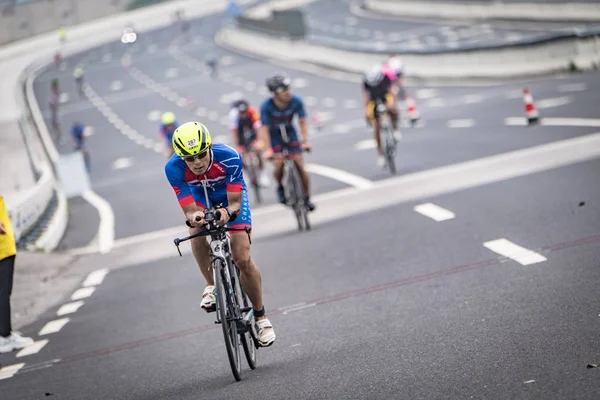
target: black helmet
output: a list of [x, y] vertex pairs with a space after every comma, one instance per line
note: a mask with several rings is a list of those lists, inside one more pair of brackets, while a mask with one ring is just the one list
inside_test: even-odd
[[239, 112], [243, 112], [247, 110], [249, 107], [249, 105], [247, 101], [245, 100], [239, 100], [236, 105], [237, 108]]
[[270, 92], [274, 93], [274, 92], [288, 89], [290, 87], [291, 83], [290, 79], [280, 74], [277, 74], [267, 79], [266, 85]]

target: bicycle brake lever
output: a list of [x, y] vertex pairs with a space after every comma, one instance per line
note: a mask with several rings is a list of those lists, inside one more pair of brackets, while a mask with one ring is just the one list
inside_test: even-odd
[[177, 238], [175, 239], [174, 240], [174, 244], [175, 244], [177, 249], [180, 256], [181, 258], [182, 256], [182, 254], [180, 250], [179, 245], [181, 241], [181, 240]]
[[244, 228], [247, 234], [249, 240], [249, 244], [252, 244], [250, 233], [251, 229], [252, 228], [246, 227]]

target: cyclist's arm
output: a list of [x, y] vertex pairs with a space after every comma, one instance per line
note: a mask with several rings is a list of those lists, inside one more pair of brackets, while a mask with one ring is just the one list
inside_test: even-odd
[[271, 121], [268, 111], [267, 106], [263, 105], [261, 108], [260, 117], [262, 125], [258, 128], [257, 135], [260, 140], [264, 143], [266, 148], [270, 150], [271, 146], [269, 131], [269, 128]]
[[301, 98], [297, 96], [298, 102], [298, 116], [300, 129], [300, 133], [302, 141], [303, 142], [307, 142], [308, 140], [308, 125], [306, 119], [306, 113], [305, 111], [303, 102]]
[[191, 222], [193, 225], [195, 216], [198, 212], [203, 211], [201, 207], [196, 204], [190, 189], [188, 185], [183, 178], [185, 169], [178, 166], [170, 162], [168, 162], [165, 167], [165, 173], [169, 182], [171, 185], [177, 197], [179, 203], [184, 213], [186, 220]]

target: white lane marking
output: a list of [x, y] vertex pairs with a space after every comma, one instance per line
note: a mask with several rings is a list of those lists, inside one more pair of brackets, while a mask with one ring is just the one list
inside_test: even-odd
[[307, 80], [302, 78], [294, 78], [296, 79], [292, 79], [291, 85], [295, 88], [303, 88], [307, 87]]
[[571, 97], [567, 96], [562, 96], [564, 97], [560, 97], [545, 99], [537, 101], [536, 105], [538, 109], [545, 109], [559, 106], [563, 105], [568, 104], [572, 101]]
[[427, 106], [432, 108], [437, 107], [444, 107], [445, 105], [445, 101], [441, 98], [431, 98], [426, 104]]
[[108, 253], [111, 249], [114, 243], [115, 226], [114, 215], [111, 204], [91, 190], [82, 193], [82, 197], [98, 210], [100, 221], [98, 232], [98, 248], [100, 253], [103, 254]]
[[[112, 163], [112, 169], [115, 170], [123, 169], [131, 167], [134, 163], [132, 158], [124, 157], [125, 158], [120, 158], [116, 160]], [[155, 142], [151, 141], [151, 146], [153, 146]]]
[[57, 312], [58, 317], [59, 316], [67, 315], [73, 313], [74, 313], [85, 303], [82, 301], [75, 301], [77, 302], [73, 302], [62, 305]]
[[536, 381], [534, 380], [527, 380], [529, 381], [525, 381], [522, 383], [527, 384], [533, 383]]
[[308, 308], [316, 306], [316, 303], [309, 303], [307, 304], [303, 304], [295, 306], [288, 308], [285, 309], [282, 314], [285, 315], [286, 315], [291, 312], [297, 311]]
[[573, 83], [569, 84], [563, 84], [558, 86], [558, 91], [563, 93], [568, 92], [579, 92], [587, 90], [587, 85], [583, 83]]
[[516, 244], [504, 238], [499, 239], [486, 242], [482, 245], [490, 250], [499, 254], [507, 258], [509, 258], [523, 265], [528, 265], [546, 261], [546, 258], [540, 254]]
[[520, 41], [523, 37], [523, 35], [519, 33], [515, 32], [513, 32], [505, 35], [505, 39], [508, 41], [515, 41], [513, 42]]
[[370, 32], [368, 29], [362, 28], [361, 28], [358, 33], [361, 37], [365, 38], [369, 37], [371, 33]]
[[121, 81], [116, 80], [111, 83], [111, 90], [116, 91], [118, 91], [122, 89], [122, 85]]
[[447, 121], [447, 127], [450, 128], [467, 128], [475, 126], [475, 120], [471, 119], [457, 119], [455, 120], [451, 120]]
[[333, 98], [326, 98], [322, 99], [322, 105], [326, 107], [335, 107], [336, 103], [336, 100]]
[[346, 17], [345, 20], [346, 25], [352, 26], [356, 26], [358, 24], [358, 20], [356, 17], [350, 16], [348, 17]]
[[164, 151], [164, 146], [160, 143], [155, 143], [154, 146], [154, 151], [158, 153], [163, 153]]
[[506, 98], [508, 99], [512, 99], [523, 98], [523, 94], [522, 90], [518, 89], [514, 89], [516, 90], [512, 90], [506, 93]]
[[196, 109], [196, 115], [203, 117], [207, 115], [207, 109], [203, 107], [200, 107]]
[[249, 81], [244, 84], [244, 89], [248, 91], [254, 91], [256, 89], [257, 85], [256, 83], [252, 81]]
[[463, 102], [466, 104], [473, 104], [478, 103], [482, 101], [484, 97], [482, 95], [476, 94], [469, 94], [471, 95], [467, 95], [463, 96]]
[[418, 99], [428, 99], [433, 98], [438, 96], [438, 91], [435, 89], [424, 88], [426, 89], [420, 89], [415, 92], [415, 97]]
[[110, 271], [106, 268], [102, 269], [99, 269], [94, 271], [89, 274], [83, 283], [83, 287], [88, 287], [97, 286], [101, 284], [106, 276], [109, 272]]
[[172, 102], [176, 102], [179, 98], [179, 96], [174, 92], [170, 92], [168, 96], [167, 95], [168, 100]]
[[312, 96], [306, 96], [304, 99], [304, 103], [308, 106], [313, 106], [317, 104], [318, 100], [318, 99]]
[[11, 378], [24, 366], [25, 366], [25, 363], [19, 363], [17, 364], [10, 365], [3, 367], [0, 368], [0, 380]]
[[348, 109], [353, 109], [358, 108], [358, 101], [354, 99], [348, 99], [344, 100], [344, 107]]
[[18, 358], [36, 354], [49, 342], [47, 339], [43, 339], [45, 340], [36, 341], [31, 345], [24, 348], [16, 354], [17, 359]]
[[59, 95], [59, 103], [66, 103], [68, 101], [69, 97], [68, 93], [62, 92]]
[[210, 111], [208, 114], [208, 119], [212, 121], [217, 121], [219, 119], [219, 115], [218, 112], [214, 111]]
[[147, 116], [148, 120], [153, 121], [158, 121], [161, 117], [161, 111], [159, 110], [154, 110], [150, 112], [149, 112]]
[[424, 203], [414, 207], [414, 211], [415, 211], [438, 222], [439, 222], [455, 218], [455, 214], [449, 210], [436, 205], [432, 203]]
[[333, 28], [333, 32], [337, 34], [338, 34], [342, 33], [344, 28], [342, 26], [338, 25], [334, 25]]
[[305, 169], [306, 167], [307, 172], [323, 176], [335, 180], [345, 183], [358, 189], [367, 189], [372, 187], [374, 183], [366, 178], [338, 169], [326, 166], [314, 164], [306, 164]]
[[166, 78], [174, 78], [178, 76], [178, 69], [176, 68], [170, 68], [166, 70], [165, 75]]
[[150, 44], [147, 49], [147, 51], [149, 54], [153, 54], [157, 52], [158, 48], [155, 44]]
[[54, 320], [49, 322], [45, 324], [43, 328], [39, 331], [38, 336], [41, 336], [58, 332], [71, 320], [68, 318], [62, 318], [60, 319]]
[[[539, 124], [545, 126], [556, 126], [579, 127], [600, 127], [600, 119], [586, 118], [540, 118]], [[504, 124], [510, 126], [524, 126], [528, 125], [527, 119], [523, 117], [509, 117], [504, 119]]]
[[363, 150], [372, 149], [376, 148], [376, 144], [374, 140], [372, 139], [366, 139], [356, 143], [354, 146], [354, 149], [359, 151]]
[[92, 286], [88, 287], [86, 287], [80, 288], [73, 293], [70, 300], [74, 301], [79, 300], [90, 297], [94, 292], [96, 288]]
[[106, 55], [105, 53], [102, 59], [103, 62], [107, 63], [111, 61], [112, 59], [112, 57], [110, 53], [107, 53]]
[[226, 116], [224, 116], [219, 119], [219, 123], [223, 125], [228, 127], [230, 122], [228, 117]]

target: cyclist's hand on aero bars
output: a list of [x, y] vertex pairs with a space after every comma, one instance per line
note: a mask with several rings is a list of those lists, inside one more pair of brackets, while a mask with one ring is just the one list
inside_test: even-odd
[[193, 227], [201, 227], [205, 224], [203, 211], [198, 211], [193, 213], [190, 220], [188, 220], [192, 228]]
[[218, 210], [220, 213], [220, 217], [217, 221], [216, 224], [219, 226], [224, 226], [229, 220], [230, 219], [228, 214], [226, 210], [223, 208], [219, 208]]

